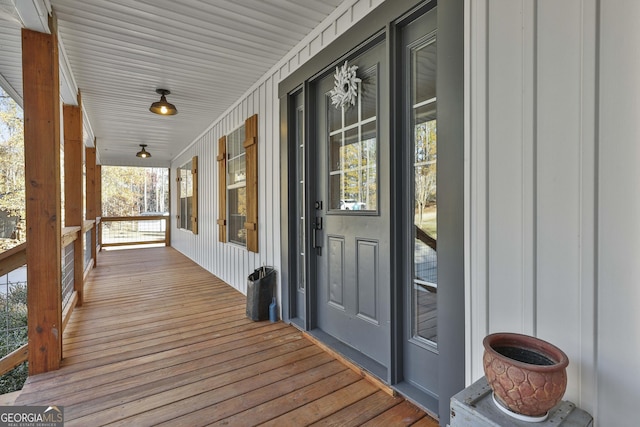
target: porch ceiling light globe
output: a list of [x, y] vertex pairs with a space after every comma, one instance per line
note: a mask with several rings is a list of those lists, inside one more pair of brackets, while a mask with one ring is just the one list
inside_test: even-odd
[[140, 144], [140, 146], [143, 148], [137, 154], [136, 152], [136, 156], [142, 158], [150, 158], [151, 156], [151, 154], [144, 148], [148, 145], [144, 144]]
[[161, 95], [160, 101], [154, 102], [149, 109], [153, 113], [161, 115], [173, 115], [177, 114], [177, 110], [175, 106], [166, 100], [166, 95], [168, 95], [172, 92], [166, 89], [156, 89], [156, 92]]

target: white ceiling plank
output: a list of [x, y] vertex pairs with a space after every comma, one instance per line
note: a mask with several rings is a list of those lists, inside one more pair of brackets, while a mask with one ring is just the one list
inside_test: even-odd
[[[67, 0], [51, 0], [51, 6], [56, 14], [61, 51], [61, 93], [66, 104], [74, 104], [78, 89], [82, 95], [85, 144], [92, 145], [97, 138], [97, 151], [102, 164], [112, 165], [141, 164], [135, 156], [140, 144], [148, 144], [154, 166], [165, 166], [227, 110], [253, 85], [324, 20], [344, 4], [340, 0]], [[18, 95], [22, 93], [20, 39], [19, 27], [11, 29], [0, 24], [0, 72]], [[166, 98], [178, 108], [178, 116], [161, 117], [149, 112], [149, 105], [159, 99], [156, 88], [168, 88], [172, 93]], [[47, 0], [18, 0], [39, 8], [48, 8]]]
[[19, 0], [14, 2], [14, 5], [22, 22], [24, 27], [39, 32], [50, 33], [49, 24], [49, 18], [50, 7], [49, 3], [42, 0]]
[[9, 82], [5, 78], [1, 73], [0, 76], [0, 85], [9, 96], [23, 109], [23, 98], [20, 93], [15, 90]]

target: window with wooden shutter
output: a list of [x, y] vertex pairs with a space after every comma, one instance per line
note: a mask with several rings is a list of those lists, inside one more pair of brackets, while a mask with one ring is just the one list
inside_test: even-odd
[[259, 252], [258, 235], [258, 148], [257, 144], [258, 130], [258, 118], [257, 114], [249, 118], [245, 122], [245, 140], [244, 144], [246, 167], [246, 221], [244, 225], [246, 232], [246, 240], [247, 250], [254, 252]]
[[217, 225], [218, 223], [219, 241], [223, 243], [227, 241], [226, 228], [227, 225], [226, 220], [226, 214], [227, 210], [226, 201], [227, 196], [226, 173], [227, 175], [226, 168], [227, 159], [226, 152], [226, 136], [222, 136], [218, 142], [218, 154], [217, 158], [218, 164], [218, 181], [219, 207]]
[[218, 148], [219, 214], [218, 216], [219, 241], [233, 243], [244, 246], [250, 251], [255, 252], [259, 251], [258, 236], [258, 160], [257, 143], [258, 117], [254, 115], [246, 120], [244, 125], [218, 140]]

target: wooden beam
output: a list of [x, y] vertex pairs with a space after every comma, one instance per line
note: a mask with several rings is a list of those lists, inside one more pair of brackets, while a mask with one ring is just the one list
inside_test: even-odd
[[[218, 216], [217, 220], [218, 228], [219, 242], [226, 243], [227, 241], [227, 230], [226, 226], [227, 210], [227, 195], [226, 172], [227, 163], [226, 140], [226, 136], [222, 136], [218, 142], [218, 154], [217, 158], [218, 164]], [[180, 181], [178, 184], [178, 202], [180, 203]], [[178, 212], [180, 209], [180, 205], [178, 207]]]
[[[95, 197], [96, 207], [95, 205], [96, 213], [95, 242], [94, 242], [96, 258], [95, 260], [97, 266], [97, 252], [101, 250], [101, 223], [99, 220], [102, 216], [102, 172], [101, 165], [96, 163], [95, 167]], [[97, 147], [98, 143], [97, 138], [94, 137], [94, 145], [96, 152], [96, 161], [97, 163]]]
[[22, 266], [26, 264], [27, 260], [26, 255], [26, 243], [24, 243], [0, 254], [0, 277], [5, 275], [9, 273], [17, 268]]
[[5, 356], [0, 360], [0, 375], [3, 375], [8, 372], [12, 370], [24, 362], [28, 359], [28, 344], [24, 344], [24, 345]]
[[[86, 220], [95, 220], [97, 215], [96, 170], [96, 151], [95, 147], [86, 147], [85, 150], [86, 174]], [[97, 267], [96, 258], [96, 231], [94, 227], [91, 232], [91, 242], [86, 242], [87, 246], [87, 249], [91, 251], [91, 258], [93, 261], [93, 267]]]
[[83, 218], [83, 179], [82, 175], [83, 149], [83, 136], [82, 111], [80, 106], [64, 105], [63, 109], [64, 131], [64, 164], [65, 180], [64, 184], [65, 196], [65, 226], [81, 226]]
[[96, 213], [96, 224], [95, 229], [96, 239], [94, 243], [96, 254], [96, 265], [97, 263], [97, 253], [100, 249], [101, 243], [101, 231], [99, 218], [103, 217], [102, 216], [102, 174], [101, 165], [96, 164], [95, 173], [95, 181]]
[[190, 220], [191, 222], [191, 230], [193, 234], [198, 234], [198, 169], [198, 157], [194, 156], [192, 159], [192, 167], [191, 171], [192, 177], [192, 181], [191, 216]]
[[[64, 134], [64, 162], [65, 180], [64, 184], [65, 192], [65, 226], [76, 226], [81, 227], [84, 218], [83, 199], [83, 150], [84, 146], [83, 139], [83, 118], [80, 95], [78, 93], [78, 106], [66, 105], [63, 108]], [[84, 283], [83, 279], [84, 261], [82, 239], [77, 239], [74, 243], [74, 289], [77, 294], [77, 305], [82, 307]]]
[[244, 225], [246, 230], [246, 246], [248, 251], [259, 253], [258, 228], [258, 147], [258, 116], [256, 114], [245, 120], [245, 128], [246, 140], [244, 141], [246, 168], [246, 221]]
[[96, 151], [94, 147], [85, 147], [86, 176], [86, 220], [95, 220], [96, 216], [96, 181]]
[[102, 174], [101, 165], [96, 164], [95, 171], [95, 186], [96, 192], [95, 190], [96, 202], [96, 218], [101, 217], [102, 215]]
[[48, 34], [22, 29], [22, 59], [24, 98], [25, 192], [26, 202], [28, 294], [28, 345], [29, 374], [33, 375], [59, 369], [62, 352], [61, 263], [61, 220], [60, 127], [60, 110], [58, 44], [55, 32]]
[[[166, 225], [165, 240], [165, 245], [167, 246], [171, 246], [171, 223], [170, 216], [165, 221]], [[169, 205], [167, 209], [168, 212], [171, 212], [171, 185], [169, 185], [169, 194], [168, 201]], [[171, 183], [171, 168], [168, 168], [168, 182]]]
[[81, 230], [81, 226], [72, 226], [70, 227], [64, 227], [62, 231], [62, 240], [61, 247], [63, 248], [75, 241], [79, 239], [79, 233]]

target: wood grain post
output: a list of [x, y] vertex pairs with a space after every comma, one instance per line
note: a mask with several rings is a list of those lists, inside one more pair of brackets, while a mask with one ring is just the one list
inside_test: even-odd
[[[171, 246], [171, 228], [172, 224], [170, 215], [166, 217], [165, 224], [165, 246]], [[169, 194], [168, 203], [169, 205], [167, 211], [171, 212], [172, 203], [171, 192], [171, 185], [169, 185]], [[168, 168], [168, 182], [171, 183], [171, 168]]]
[[245, 150], [246, 172], [246, 220], [244, 227], [246, 230], [246, 246], [248, 251], [259, 253], [258, 228], [258, 131], [258, 116], [256, 114], [245, 120], [245, 134], [246, 138], [243, 145]]
[[[64, 134], [64, 162], [65, 180], [64, 184], [65, 192], [65, 226], [82, 226], [84, 218], [83, 199], [83, 178], [82, 174], [83, 154], [83, 127], [80, 101], [78, 106], [66, 105], [63, 108]], [[81, 306], [83, 302], [83, 279], [84, 263], [82, 239], [82, 234], [74, 242], [74, 288], [78, 295], [77, 305]]]
[[198, 180], [198, 157], [195, 155], [192, 159], [191, 168], [192, 182], [191, 215], [190, 222], [191, 220], [191, 230], [193, 234], [198, 234]]
[[[96, 192], [96, 219], [102, 217], [102, 174], [101, 165], [96, 164], [95, 174]], [[95, 227], [96, 231], [96, 242], [94, 242], [96, 245], [96, 250], [100, 250], [101, 244], [101, 222], [96, 221]], [[96, 263], [97, 261], [97, 252], [96, 254]]]
[[26, 219], [27, 231], [28, 313], [29, 374], [33, 375], [59, 369], [62, 351], [61, 250], [61, 201], [60, 150], [60, 107], [58, 47], [56, 34], [41, 33], [22, 28], [22, 50], [24, 119], [25, 173]]
[[[86, 174], [86, 220], [95, 220], [96, 218], [97, 207], [96, 184], [96, 151], [95, 147], [86, 147], [85, 150]], [[91, 242], [87, 242], [87, 250], [91, 250], [91, 257], [93, 261], [93, 267], [95, 268], [97, 264], [96, 243], [96, 227], [94, 226], [91, 230]]]

